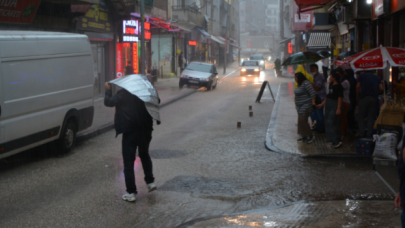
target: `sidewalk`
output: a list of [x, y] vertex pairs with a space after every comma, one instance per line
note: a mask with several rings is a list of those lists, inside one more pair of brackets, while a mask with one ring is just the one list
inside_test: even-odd
[[266, 137], [266, 141], [265, 143], [267, 148], [272, 151], [293, 154], [303, 156], [338, 156], [340, 157], [345, 156], [367, 158], [367, 157], [356, 154], [356, 144], [354, 138], [348, 138], [347, 141], [344, 141], [342, 147], [337, 149], [333, 148], [331, 144], [326, 143], [326, 134], [315, 134], [315, 140], [312, 144], [296, 143], [299, 136], [297, 133], [297, 127], [298, 115], [295, 109], [294, 96], [294, 87], [293, 83], [282, 83], [280, 86], [276, 99]]
[[[93, 122], [91, 127], [83, 131], [78, 133], [77, 137], [77, 141], [80, 142], [95, 137], [108, 131], [114, 128], [113, 124], [114, 119], [115, 109], [104, 106], [104, 98], [100, 97], [96, 97], [94, 101], [94, 115]], [[198, 88], [187, 88], [179, 89], [179, 77], [172, 77], [168, 78], [158, 78], [158, 79], [154, 86], [159, 94], [160, 100], [161, 98], [160, 109], [180, 99], [190, 95], [196, 92]], [[228, 74], [239, 68], [238, 63], [228, 64], [227, 70]], [[225, 76], [221, 72], [218, 77], [221, 78]]]
[[400, 214], [402, 210], [395, 209], [393, 201], [373, 200], [350, 200], [345, 200], [326, 201], [308, 202], [301, 202], [268, 209], [249, 211], [244, 213], [205, 219], [204, 218], [191, 221], [177, 227], [191, 227], [195, 228], [210, 227], [320, 227], [401, 227]]
[[286, 69], [283, 67], [281, 68], [282, 74], [278, 76], [284, 77], [293, 78], [295, 77], [295, 74], [293, 68], [291, 66], [287, 66], [287, 69]]

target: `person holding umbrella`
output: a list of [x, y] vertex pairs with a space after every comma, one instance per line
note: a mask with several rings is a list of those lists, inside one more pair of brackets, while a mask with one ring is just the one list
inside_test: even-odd
[[[153, 123], [153, 118], [157, 119], [160, 125], [160, 118], [156, 107], [160, 101], [156, 92], [145, 75], [130, 75], [105, 83], [106, 92], [104, 102], [105, 106], [110, 107], [115, 107], [114, 125], [116, 132], [116, 136], [123, 133], [122, 140], [122, 152], [124, 167], [124, 172], [126, 188], [127, 193], [122, 196], [122, 200], [133, 202], [136, 200], [137, 189], [135, 183], [134, 164], [136, 157], [136, 149], [138, 151], [145, 177], [144, 179], [147, 185], [149, 192], [156, 190], [156, 186], [152, 168], [152, 161], [149, 154], [149, 145], [152, 139]], [[112, 96], [112, 89], [110, 83], [117, 85], [124, 88], [118, 91], [116, 95]], [[148, 91], [152, 94], [147, 97], [144, 94]], [[150, 102], [145, 102], [145, 100], [150, 100]], [[134, 95], [138, 93], [143, 95]]]

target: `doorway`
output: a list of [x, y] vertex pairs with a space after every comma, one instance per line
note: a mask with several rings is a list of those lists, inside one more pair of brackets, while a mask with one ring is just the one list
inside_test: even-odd
[[104, 84], [105, 82], [105, 48], [103, 44], [91, 44], [92, 49], [93, 61], [94, 84], [94, 96], [95, 98], [104, 96], [105, 90]]

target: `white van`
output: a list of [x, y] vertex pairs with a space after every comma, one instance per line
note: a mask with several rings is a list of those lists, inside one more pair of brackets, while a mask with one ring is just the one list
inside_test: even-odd
[[48, 142], [57, 140], [62, 150], [67, 151], [74, 147], [76, 133], [91, 126], [94, 112], [93, 99], [93, 63], [90, 43], [87, 36], [78, 34], [29, 31], [0, 31], [0, 159]]

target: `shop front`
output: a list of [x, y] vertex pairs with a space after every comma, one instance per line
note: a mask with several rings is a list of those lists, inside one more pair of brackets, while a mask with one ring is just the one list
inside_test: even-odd
[[[126, 75], [133, 74], [140, 74], [140, 63], [141, 56], [140, 49], [142, 44], [140, 40], [141, 30], [141, 24], [139, 20], [124, 20], [122, 23], [122, 31], [120, 31], [120, 35], [119, 40], [116, 45], [116, 77], [119, 78]], [[150, 23], [144, 21], [145, 29], [145, 61], [144, 65], [146, 66], [145, 71], [149, 70], [148, 68], [150, 60], [150, 43], [151, 40]], [[145, 74], [145, 72], [142, 73]]]
[[71, 5], [71, 11], [77, 13], [84, 13], [84, 15], [76, 19], [76, 30], [78, 33], [82, 33], [88, 36], [91, 44], [93, 60], [94, 86], [94, 96], [104, 96], [105, 90], [104, 83], [113, 79], [115, 73], [113, 64], [114, 60], [114, 29], [112, 21], [110, 20], [108, 7], [100, 0], [100, 4], [90, 5], [84, 7], [81, 5]]

